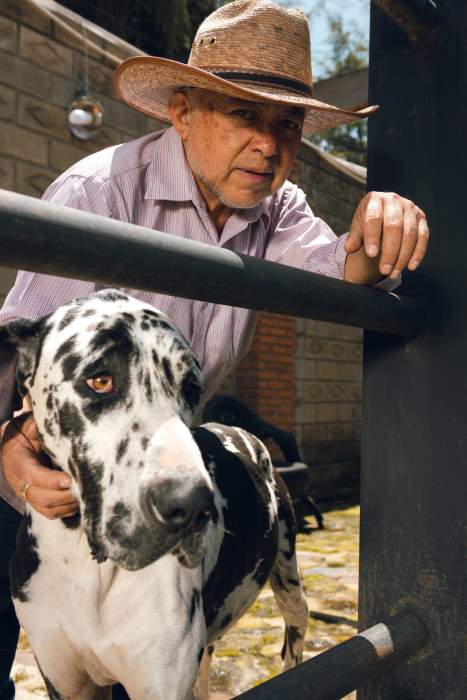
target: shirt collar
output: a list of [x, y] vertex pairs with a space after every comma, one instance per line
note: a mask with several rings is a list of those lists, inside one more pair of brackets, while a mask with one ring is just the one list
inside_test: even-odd
[[[192, 201], [197, 208], [205, 209], [205, 205], [185, 156], [181, 138], [174, 128], [170, 126], [161, 137], [154, 142], [153, 157], [148, 169], [148, 175], [145, 199], [173, 201]], [[270, 220], [271, 201], [274, 197], [268, 197], [252, 208], [234, 210], [226, 223], [230, 236], [256, 221], [265, 213]]]
[[146, 199], [177, 201], [192, 201], [196, 204], [201, 197], [192, 173], [186, 161], [181, 138], [174, 128], [170, 126], [161, 137], [154, 142], [153, 157], [148, 169], [148, 177], [145, 195]]

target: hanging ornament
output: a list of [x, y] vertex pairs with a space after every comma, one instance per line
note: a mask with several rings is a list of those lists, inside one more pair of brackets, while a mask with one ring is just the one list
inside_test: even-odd
[[71, 104], [68, 110], [68, 125], [73, 135], [82, 140], [87, 140], [93, 137], [99, 130], [103, 122], [104, 111], [102, 106], [98, 100], [88, 95], [81, 95]]
[[78, 95], [68, 109], [68, 125], [70, 130], [73, 135], [80, 139], [85, 140], [91, 139], [99, 130], [103, 123], [104, 111], [102, 106], [98, 100], [89, 95], [89, 71], [88, 44], [85, 32], [85, 28], [83, 20], [81, 18], [81, 30], [83, 38], [83, 70], [82, 83], [78, 91]]

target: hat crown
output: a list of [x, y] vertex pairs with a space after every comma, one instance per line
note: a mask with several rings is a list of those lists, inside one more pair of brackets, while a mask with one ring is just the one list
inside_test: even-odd
[[127, 58], [117, 69], [114, 78], [117, 93], [128, 104], [145, 113], [163, 120], [170, 120], [170, 99], [176, 91], [183, 87], [191, 87], [218, 92], [239, 99], [258, 101], [302, 109], [305, 113], [303, 128], [306, 134], [325, 128], [329, 128], [361, 118], [365, 118], [377, 110], [375, 106], [356, 111], [339, 108], [312, 98], [312, 81], [310, 36], [307, 18], [300, 10], [281, 7], [268, 0], [237, 0], [221, 7], [206, 18], [199, 28], [194, 41], [188, 64], [180, 63], [166, 58], [146, 56]]
[[224, 72], [248, 74], [266, 77], [270, 76], [296, 82], [298, 87], [302, 84], [311, 95], [312, 81], [310, 36], [307, 18], [301, 10], [283, 8], [267, 0], [238, 0], [222, 6], [207, 17], [200, 26], [194, 39], [188, 65], [214, 73]]

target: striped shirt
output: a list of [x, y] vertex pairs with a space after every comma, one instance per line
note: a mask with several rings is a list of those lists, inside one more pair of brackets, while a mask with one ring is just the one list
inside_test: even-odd
[[[121, 145], [108, 148], [83, 159], [60, 176], [45, 192], [44, 200], [120, 220], [231, 250], [338, 278], [343, 277], [346, 254], [344, 250], [345, 236], [337, 238], [327, 224], [313, 215], [302, 190], [287, 180], [277, 192], [250, 209], [233, 211], [220, 234], [216, 230], [186, 160], [181, 139], [173, 127]], [[248, 310], [131, 289], [124, 289], [128, 293], [157, 307], [172, 319], [190, 343], [200, 363], [205, 381], [205, 397], [211, 394], [226, 375], [248, 351], [258, 313]], [[21, 271], [0, 312], [0, 324], [19, 317], [36, 318], [46, 315], [75, 298], [92, 294], [98, 288], [93, 283]], [[5, 420], [10, 416], [13, 391], [12, 366], [0, 371], [0, 419]], [[0, 469], [0, 493], [11, 502], [11, 490], [7, 496]]]

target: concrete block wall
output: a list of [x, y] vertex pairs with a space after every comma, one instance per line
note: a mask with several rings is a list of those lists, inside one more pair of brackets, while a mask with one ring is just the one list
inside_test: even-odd
[[[358, 329], [315, 321], [297, 319], [295, 323], [296, 342], [295, 359], [295, 405], [294, 418], [295, 432], [304, 460], [313, 465], [316, 482], [315, 492], [322, 498], [331, 497], [338, 492], [343, 496], [347, 490], [354, 491], [358, 486], [359, 445], [361, 416], [362, 331]], [[364, 179], [340, 168], [340, 163], [324, 158], [317, 149], [304, 143], [301, 148], [299, 160], [299, 181], [315, 214], [324, 219], [338, 236], [349, 229], [354, 210], [366, 190]]]
[[[81, 41], [22, 0], [0, 0], [0, 187], [32, 196], [40, 197], [49, 184], [62, 172], [86, 155], [106, 147], [120, 143], [161, 128], [163, 124], [124, 105], [114, 95], [112, 81], [114, 62], [103, 51], [90, 49], [86, 59]], [[69, 132], [67, 124], [67, 110], [82, 86], [86, 60], [88, 64], [90, 94], [101, 102], [105, 113], [105, 124], [96, 136], [88, 141], [79, 140]], [[87, 29], [85, 34], [101, 49], [123, 58], [131, 54], [127, 45], [116, 37], [111, 43]], [[14, 282], [15, 272], [0, 268], [0, 302]]]
[[297, 335], [295, 362], [296, 396], [295, 419], [296, 434], [306, 460], [315, 463], [331, 462], [357, 458], [361, 413], [361, 356], [362, 350], [360, 330], [316, 321], [299, 320], [296, 325]]

